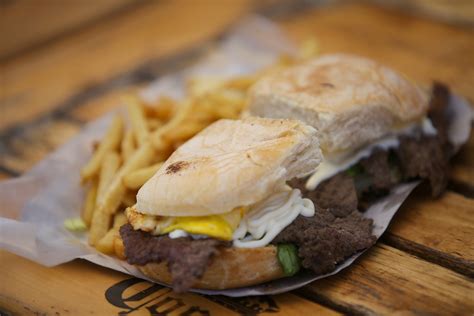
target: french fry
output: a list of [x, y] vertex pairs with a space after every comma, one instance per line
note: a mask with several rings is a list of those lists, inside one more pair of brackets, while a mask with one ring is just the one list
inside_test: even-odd
[[120, 166], [120, 156], [115, 152], [110, 152], [105, 155], [101, 168], [97, 192], [97, 199], [95, 209], [93, 213], [90, 229], [89, 242], [93, 246], [106, 235], [110, 225], [113, 214], [104, 212], [102, 208], [104, 198]]
[[180, 105], [177, 111], [170, 121], [169, 121], [164, 125], [156, 130], [151, 134], [151, 139], [154, 145], [158, 150], [162, 150], [166, 144], [163, 140], [163, 136], [166, 136], [166, 134], [172, 133], [177, 127], [185, 121], [187, 117], [191, 112], [193, 104], [189, 99]]
[[108, 187], [112, 181], [116, 173], [120, 166], [120, 157], [118, 153], [114, 152], [108, 152], [104, 157], [101, 165], [99, 178], [98, 185], [97, 196], [98, 196], [97, 200], [97, 204], [101, 204], [100, 203]]
[[149, 118], [147, 121], [149, 130], [153, 131], [162, 126], [163, 124], [163, 122], [156, 118]]
[[108, 254], [114, 254], [114, 241], [116, 237], [119, 237], [119, 231], [120, 227], [126, 223], [127, 219], [123, 212], [115, 214], [113, 227], [97, 242], [96, 249], [103, 253]]
[[168, 145], [167, 144], [166, 149], [164, 146], [161, 150], [157, 151], [152, 160], [150, 164], [154, 164], [165, 161], [171, 154], [173, 152], [172, 148]]
[[198, 78], [193, 78], [187, 81], [187, 90], [190, 95], [195, 97], [200, 96], [209, 92], [217, 89], [221, 87], [224, 83], [223, 78], [213, 77], [196, 77]]
[[163, 134], [163, 139], [169, 143], [173, 143], [189, 139], [190, 138], [199, 132], [203, 129], [204, 129], [207, 124], [197, 123], [198, 122], [194, 122], [190, 123], [184, 124], [176, 128], [173, 132], [174, 133], [168, 133], [164, 135]]
[[96, 203], [97, 194], [98, 186], [98, 179], [94, 178], [92, 181], [91, 185], [86, 195], [86, 199], [83, 210], [82, 217], [82, 218], [88, 227], [90, 227], [93, 214]]
[[107, 232], [109, 228], [111, 220], [111, 216], [108, 214], [103, 214], [100, 208], [101, 202], [104, 195], [112, 181], [120, 165], [120, 157], [118, 153], [112, 151], [105, 154], [101, 165], [97, 191], [96, 205], [92, 217], [90, 228], [89, 243], [94, 246]]
[[118, 258], [123, 260], [126, 258], [125, 255], [125, 248], [123, 242], [123, 241], [120, 235], [114, 237], [114, 250], [115, 254]]
[[135, 190], [139, 189], [139, 188], [155, 174], [161, 166], [162, 166], [163, 162], [161, 162], [145, 168], [144, 168], [136, 170], [130, 173], [125, 175], [123, 178], [123, 183], [127, 188]]
[[108, 231], [97, 243], [96, 245], [96, 249], [101, 252], [107, 254], [113, 254], [114, 252], [114, 241], [115, 237], [119, 234], [119, 229], [114, 227]]
[[163, 96], [156, 103], [146, 107], [146, 109], [150, 114], [150, 115], [159, 119], [160, 121], [165, 122], [169, 121], [174, 115], [178, 107], [177, 102], [169, 97]]
[[245, 94], [237, 90], [232, 90], [222, 90], [216, 93], [209, 95], [207, 99], [208, 104], [211, 108], [207, 110], [218, 118], [223, 118], [234, 119], [238, 118], [238, 117], [245, 106]]
[[298, 50], [298, 58], [303, 59], [301, 60], [308, 59], [314, 57], [318, 55], [320, 51], [319, 43], [315, 37], [311, 37], [306, 39], [306, 40], [302, 42]]
[[99, 240], [103, 238], [107, 233], [109, 229], [113, 215], [102, 211], [100, 209], [96, 209], [94, 212], [89, 233], [89, 245], [95, 246]]
[[231, 79], [227, 82], [225, 83], [225, 87], [239, 90], [246, 91], [257, 81], [258, 77], [254, 75], [252, 76], [243, 76]]
[[127, 223], [127, 218], [124, 211], [119, 213], [115, 214], [114, 218], [114, 222], [113, 227], [117, 227], [119, 228], [125, 224]]
[[122, 197], [122, 204], [126, 207], [130, 207], [136, 204], [136, 191], [127, 191]]
[[133, 153], [135, 149], [135, 145], [133, 131], [129, 130], [125, 132], [125, 133], [121, 143], [121, 149], [122, 159], [124, 162], [128, 160], [131, 156]]
[[148, 125], [146, 121], [144, 111], [140, 102], [137, 97], [127, 96], [125, 99], [127, 110], [131, 123], [132, 129], [136, 142], [139, 146], [144, 144], [147, 140], [149, 135]]
[[97, 149], [93, 155], [91, 159], [81, 171], [81, 175], [82, 181], [86, 181], [92, 178], [93, 176], [98, 174], [102, 161], [106, 153], [112, 150], [115, 150], [119, 145], [122, 137], [124, 125], [123, 120], [119, 116], [115, 116], [113, 120], [111, 125], [108, 130], [104, 138], [100, 143]]
[[120, 205], [123, 196], [126, 192], [126, 188], [122, 182], [124, 175], [148, 165], [153, 158], [154, 154], [154, 149], [150, 142], [147, 142], [135, 151], [128, 161], [119, 169], [110, 185], [101, 198], [97, 211], [103, 212], [109, 214], [114, 214]]

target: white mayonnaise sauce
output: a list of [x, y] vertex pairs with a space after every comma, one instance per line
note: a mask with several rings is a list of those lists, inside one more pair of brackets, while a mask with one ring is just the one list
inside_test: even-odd
[[385, 150], [398, 147], [399, 143], [398, 137], [401, 135], [413, 135], [419, 128], [426, 135], [436, 135], [437, 132], [430, 119], [425, 118], [418, 124], [413, 124], [396, 132], [396, 133], [382, 138], [377, 141], [354, 153], [346, 153], [333, 158], [326, 157], [316, 169], [312, 176], [307, 181], [305, 186], [307, 190], [314, 190], [320, 183], [329, 178], [357, 163], [358, 161], [371, 155], [372, 151], [376, 148], [380, 148]]
[[177, 229], [172, 231], [168, 234], [169, 238], [173, 239], [185, 237], [190, 237], [193, 239], [204, 239], [209, 237], [205, 235], [195, 234], [190, 234], [185, 231], [180, 229]]
[[184, 237], [188, 237], [189, 235], [186, 231], [178, 229], [172, 231], [168, 234], [169, 238], [174, 239]]
[[315, 209], [311, 200], [302, 198], [300, 190], [289, 188], [281, 192], [276, 193], [264, 200], [254, 205], [247, 211], [233, 236], [233, 246], [241, 248], [250, 248], [263, 247], [270, 243], [283, 229], [294, 221], [300, 214], [307, 217], [314, 216]]

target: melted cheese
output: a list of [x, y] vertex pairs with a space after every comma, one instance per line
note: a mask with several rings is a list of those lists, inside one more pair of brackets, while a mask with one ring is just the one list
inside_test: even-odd
[[366, 147], [355, 152], [338, 154], [337, 156], [327, 156], [316, 169], [306, 183], [306, 190], [313, 190], [323, 181], [330, 178], [338, 173], [347, 169], [362, 159], [370, 156], [374, 149], [379, 148], [386, 150], [391, 148], [395, 148], [399, 146], [399, 142], [398, 137], [401, 135], [413, 135], [417, 130], [421, 130], [425, 135], [436, 135], [436, 130], [428, 118], [424, 118], [421, 123], [409, 125], [409, 126], [399, 130], [394, 134], [385, 137]]
[[197, 239], [211, 237], [224, 240], [233, 240], [235, 247], [249, 248], [262, 247], [270, 243], [281, 231], [295, 220], [297, 216], [301, 215], [309, 217], [314, 215], [314, 206], [311, 200], [302, 198], [301, 193], [298, 189], [292, 189], [285, 185], [281, 190], [262, 201], [248, 208], [240, 207], [226, 214], [196, 217], [163, 217], [139, 213], [133, 207], [126, 210], [126, 214], [130, 223], [135, 230], [141, 230], [149, 232], [154, 235], [168, 234], [170, 238], [190, 237]]
[[196, 236], [206, 236], [224, 240], [232, 240], [233, 233], [239, 224], [245, 210], [244, 208], [237, 208], [230, 212], [222, 215], [201, 216], [191, 217], [193, 216], [179, 217], [164, 217], [139, 213], [133, 208], [129, 208], [126, 212], [129, 221], [135, 230], [141, 230], [152, 233], [154, 235], [161, 235], [169, 233], [171, 238], [175, 238], [184, 237], [189, 235]]
[[281, 231], [295, 220], [297, 216], [302, 215], [307, 217], [314, 216], [315, 209], [311, 200], [302, 198], [300, 190], [289, 188], [281, 192], [272, 195], [268, 198], [250, 208], [242, 220], [233, 237], [234, 241], [233, 246], [243, 248], [250, 248], [263, 247], [270, 243]]

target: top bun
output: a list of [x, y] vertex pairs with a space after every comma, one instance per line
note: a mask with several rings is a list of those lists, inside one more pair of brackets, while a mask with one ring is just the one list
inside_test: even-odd
[[177, 149], [150, 180], [138, 191], [136, 209], [144, 214], [167, 216], [202, 216], [225, 213], [237, 207], [250, 205], [262, 200], [271, 194], [289, 179], [309, 175], [321, 162], [321, 154], [315, 129], [299, 121], [294, 120], [270, 119], [252, 117], [241, 120], [220, 120], [209, 126]]
[[253, 86], [250, 92], [249, 110], [251, 115], [276, 118], [292, 118], [301, 120], [318, 129], [321, 148], [325, 154], [329, 154], [355, 150], [401, 127], [419, 120], [424, 116], [428, 108], [429, 95], [420, 88], [392, 70], [368, 59], [346, 54], [335, 54], [323, 56], [264, 77]]

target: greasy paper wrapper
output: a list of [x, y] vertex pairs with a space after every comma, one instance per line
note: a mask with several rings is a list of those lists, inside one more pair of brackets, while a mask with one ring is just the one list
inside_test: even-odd
[[[104, 133], [111, 118], [110, 114], [87, 125], [80, 134], [19, 178], [0, 182], [0, 202], [2, 206], [0, 222], [0, 247], [14, 253], [46, 266], [54, 266], [77, 258], [81, 258], [112, 269], [144, 279], [148, 279], [136, 268], [118, 259], [100, 253], [88, 245], [86, 233], [73, 233], [65, 229], [63, 223], [66, 218], [79, 217], [84, 199], [84, 190], [81, 186], [79, 172], [81, 168], [89, 159], [93, 141], [100, 139]], [[199, 77], [215, 77], [224, 78], [251, 73], [274, 62], [282, 54], [295, 54], [295, 49], [275, 25], [260, 17], [254, 16], [246, 19], [236, 26], [220, 44], [193, 67], [159, 79], [142, 92], [141, 96], [150, 102], [162, 95], [168, 95], [178, 98], [183, 97], [186, 78]], [[308, 271], [294, 276], [251, 287], [218, 291], [208, 290], [192, 290], [199, 293], [225, 295], [234, 297], [253, 295], [275, 294], [295, 289], [314, 281], [337, 273], [354, 262], [363, 252], [359, 252], [338, 265], [336, 270], [328, 274], [316, 276]], [[389, 225], [390, 221], [403, 202], [419, 182], [414, 182], [400, 185], [393, 189], [390, 195], [380, 200], [363, 214], [374, 221], [373, 233], [378, 239]], [[464, 99], [457, 97], [452, 97], [449, 108], [454, 118], [450, 131], [450, 139], [457, 147], [466, 142], [469, 136], [472, 111]]]

